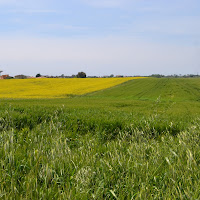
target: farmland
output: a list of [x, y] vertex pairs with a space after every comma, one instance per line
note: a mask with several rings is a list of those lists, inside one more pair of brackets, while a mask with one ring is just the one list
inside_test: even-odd
[[40, 94], [30, 98], [31, 92], [27, 95], [19, 94], [15, 96], [14, 90], [9, 93], [14, 97], [4, 96], [5, 92], [1, 94], [0, 107], [0, 198], [5, 199], [200, 199], [200, 193], [199, 187], [200, 181], [200, 79], [196, 78], [190, 79], [145, 78], [118, 82], [107, 87], [96, 89], [82, 93], [69, 93], [49, 94], [44, 97]]
[[141, 77], [137, 77], [133, 78], [112, 78], [108, 79], [102, 78], [95, 79], [91, 78], [83, 79], [78, 78], [76, 79], [65, 79], [59, 78], [53, 79], [49, 78], [47, 79], [43, 78], [39, 79], [28, 79], [0, 80], [0, 98], [64, 98], [75, 95], [80, 95], [112, 87], [132, 79], [138, 79]]

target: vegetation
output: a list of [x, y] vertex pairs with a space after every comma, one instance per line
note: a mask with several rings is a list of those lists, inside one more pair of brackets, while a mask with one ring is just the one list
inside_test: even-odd
[[36, 73], [36, 77], [41, 77], [42, 76], [39, 72], [37, 75]]
[[35, 79], [15, 80], [0, 80], [0, 98], [65, 98], [68, 96], [80, 95], [108, 88], [122, 83], [132, 79], [136, 79], [140, 77], [136, 77], [134, 78], [113, 78], [105, 79], [101, 78], [95, 79], [90, 78], [86, 79], [64, 79], [60, 78], [56, 79], [46, 78]]
[[200, 78], [200, 75], [196, 74], [184, 74], [186, 75], [179, 74], [167, 75], [157, 74], [153, 74], [148, 77], [162, 78], [164, 77], [167, 78]]
[[199, 187], [200, 181], [200, 147], [199, 143], [200, 133], [200, 84], [199, 79], [164, 79], [149, 78], [132, 80], [110, 88], [85, 95], [68, 98], [52, 99], [1, 99], [0, 104], [0, 198], [5, 199], [200, 199]]
[[78, 72], [77, 77], [78, 78], [86, 78], [86, 73], [84, 72]]

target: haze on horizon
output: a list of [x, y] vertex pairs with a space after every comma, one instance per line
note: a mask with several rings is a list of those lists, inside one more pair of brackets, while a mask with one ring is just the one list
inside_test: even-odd
[[148, 75], [156, 73], [165, 74], [195, 74], [200, 73], [200, 1], [196, 0], [89, 0], [19, 0], [0, 0], [0, 69], [11, 75], [22, 74], [31, 75], [35, 76], [38, 73], [52, 75], [70, 75], [75, 74], [79, 71], [83, 71], [90, 75], [96, 75], [98, 76], [114, 74], [133, 75]]

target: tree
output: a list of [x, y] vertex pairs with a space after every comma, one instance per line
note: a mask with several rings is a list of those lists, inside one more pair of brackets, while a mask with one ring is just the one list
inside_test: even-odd
[[9, 76], [4, 79], [13, 79], [15, 77]]
[[84, 72], [78, 72], [77, 77], [78, 78], [86, 78], [86, 73]]
[[160, 74], [152, 74], [151, 77], [160, 78], [164, 77], [164, 75]]
[[37, 75], [36, 73], [36, 77], [41, 77], [41, 74], [39, 72]]

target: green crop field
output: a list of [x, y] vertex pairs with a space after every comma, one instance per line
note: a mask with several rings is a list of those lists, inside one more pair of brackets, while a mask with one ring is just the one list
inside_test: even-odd
[[74, 96], [70, 98], [44, 99], [0, 99], [0, 199], [126, 199], [200, 199], [200, 78], [170, 78], [146, 78], [127, 81], [114, 87], [80, 96]]

